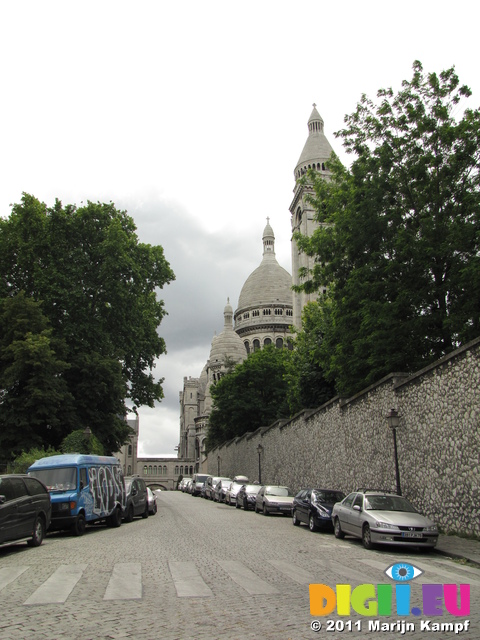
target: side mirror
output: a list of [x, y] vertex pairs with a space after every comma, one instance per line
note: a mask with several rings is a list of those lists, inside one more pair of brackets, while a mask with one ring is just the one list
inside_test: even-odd
[[361, 508], [359, 505], [354, 505], [353, 508], [353, 510], [355, 510], [359, 512], [361, 512], [362, 509]]
[[0, 495], [0, 504], [4, 504], [7, 500], [6, 501], [6, 496], [4, 495]]

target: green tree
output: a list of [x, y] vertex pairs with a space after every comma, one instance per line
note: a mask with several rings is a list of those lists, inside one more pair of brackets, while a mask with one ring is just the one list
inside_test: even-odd
[[335, 135], [342, 138], [346, 151], [356, 156], [350, 168], [344, 168], [336, 156], [328, 163], [333, 177], [328, 183], [312, 173], [309, 177], [315, 193], [312, 198], [320, 228], [309, 238], [297, 237], [300, 248], [315, 259], [313, 270], [302, 274], [308, 279], [301, 288], [311, 292], [327, 286], [328, 292], [320, 297], [323, 339], [321, 349], [322, 364], [329, 380], [336, 381], [338, 393], [351, 394], [394, 370], [409, 371], [418, 369], [478, 335], [480, 326], [479, 204], [480, 110], [466, 109], [460, 117], [462, 101], [471, 95], [469, 88], [461, 85], [453, 67], [440, 73], [425, 73], [419, 61], [413, 64], [413, 80], [404, 82], [397, 95], [390, 89], [378, 91], [379, 104], [375, 104], [364, 95], [353, 114], [345, 117], [346, 127]]
[[14, 205], [8, 219], [0, 219], [0, 300], [11, 298], [24, 291], [26, 297], [42, 303], [42, 312], [49, 319], [52, 335], [66, 345], [64, 380], [73, 399], [73, 410], [65, 412], [60, 434], [43, 442], [55, 446], [70, 432], [89, 425], [108, 453], [116, 451], [125, 442], [130, 430], [124, 419], [126, 398], [132, 406], [152, 405], [163, 397], [162, 379], [155, 381], [152, 371], [156, 360], [165, 350], [165, 342], [156, 332], [165, 314], [163, 301], [157, 298], [156, 291], [175, 278], [161, 247], [139, 243], [133, 219], [110, 203], [88, 203], [84, 206], [63, 205], [57, 200], [53, 207], [48, 207], [32, 196], [24, 193], [21, 203]]
[[249, 355], [245, 361], [234, 368], [231, 372], [224, 375], [216, 385], [212, 385], [210, 389], [213, 401], [213, 405], [209, 420], [206, 448], [208, 450], [225, 441], [248, 432], [254, 431], [261, 426], [267, 426], [276, 420], [290, 416], [287, 397], [288, 389], [287, 368], [290, 352], [286, 349], [278, 349], [270, 345]]
[[293, 351], [288, 366], [288, 378], [290, 383], [288, 393], [290, 412], [294, 414], [302, 409], [319, 407], [335, 395], [335, 388], [333, 383], [326, 380], [322, 366], [321, 347], [323, 339], [322, 326], [322, 314], [319, 304], [315, 302], [310, 302], [302, 309], [302, 329], [296, 332]]
[[65, 437], [60, 446], [61, 451], [65, 454], [72, 453], [102, 455], [105, 453], [102, 445], [98, 438], [84, 429], [85, 430], [77, 430], [72, 432], [67, 436]]
[[46, 450], [43, 448], [33, 448], [24, 452], [15, 458], [13, 462], [8, 465], [8, 473], [24, 474], [33, 463], [41, 458], [48, 457], [55, 455], [60, 455], [60, 452], [50, 448]]
[[46, 444], [57, 447], [63, 436], [64, 421], [70, 420], [73, 409], [73, 396], [69, 391], [65, 376], [68, 366], [65, 361], [66, 347], [64, 341], [55, 338], [49, 322], [42, 312], [41, 304], [20, 293], [0, 301], [0, 447], [2, 461], [6, 462], [14, 456], [35, 446], [40, 447]]

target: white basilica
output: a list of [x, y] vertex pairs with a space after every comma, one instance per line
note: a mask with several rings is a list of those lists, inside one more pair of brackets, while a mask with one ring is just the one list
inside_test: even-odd
[[[267, 224], [263, 232], [263, 255], [260, 265], [250, 274], [242, 288], [235, 313], [228, 300], [224, 310], [224, 327], [222, 332], [213, 338], [209, 357], [199, 378], [185, 377], [183, 388], [179, 395], [180, 407], [180, 441], [177, 453], [183, 468], [201, 473], [206, 458], [204, 448], [208, 427], [208, 419], [212, 406], [210, 387], [220, 379], [232, 362], [241, 363], [248, 354], [267, 345], [272, 344], [279, 348], [289, 347], [290, 326], [301, 327], [301, 312], [304, 305], [317, 296], [292, 292], [292, 285], [300, 283], [299, 268], [310, 265], [309, 258], [299, 252], [292, 238], [292, 276], [280, 266], [275, 257], [275, 239], [273, 230], [267, 217]], [[298, 231], [304, 235], [311, 235], [317, 224], [313, 219], [314, 211], [307, 198], [311, 189], [298, 181], [310, 168], [320, 172], [327, 180], [330, 175], [325, 165], [333, 150], [324, 134], [324, 123], [315, 105], [308, 121], [308, 137], [294, 171], [295, 184], [293, 201], [290, 206], [292, 233]]]

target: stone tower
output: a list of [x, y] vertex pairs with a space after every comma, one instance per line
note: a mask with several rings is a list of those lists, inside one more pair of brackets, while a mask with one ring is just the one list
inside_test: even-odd
[[[294, 171], [295, 184], [293, 201], [290, 206], [292, 234], [298, 231], [303, 235], [311, 235], [318, 225], [314, 220], [314, 211], [312, 206], [308, 201], [308, 195], [314, 192], [308, 184], [300, 184], [299, 180], [311, 169], [319, 172], [326, 180], [330, 179], [330, 173], [326, 168], [326, 164], [333, 150], [324, 133], [324, 122], [314, 103], [312, 112], [308, 121], [308, 137]], [[313, 264], [313, 259], [300, 252], [294, 239], [292, 237], [292, 278], [294, 286], [302, 283], [298, 271], [303, 267], [310, 268]], [[301, 312], [304, 305], [308, 302], [316, 299], [318, 294], [307, 294], [303, 293], [293, 293], [293, 323], [296, 327], [301, 328]]]

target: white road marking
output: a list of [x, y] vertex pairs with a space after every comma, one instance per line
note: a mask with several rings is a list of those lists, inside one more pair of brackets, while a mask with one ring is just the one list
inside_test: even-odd
[[26, 605], [60, 603], [64, 603], [81, 577], [87, 565], [61, 565], [24, 603]]
[[214, 595], [212, 591], [204, 581], [193, 562], [185, 561], [169, 561], [169, 567], [178, 597], [211, 597]]
[[238, 561], [217, 561], [218, 563], [230, 577], [233, 580], [250, 594], [254, 595], [273, 594], [279, 592], [276, 588], [260, 578], [253, 572]]
[[5, 567], [0, 570], [0, 591], [6, 587], [9, 584], [15, 580], [30, 567], [26, 566], [21, 566], [19, 567]]
[[118, 563], [113, 566], [113, 571], [108, 584], [106, 590], [103, 600], [129, 600], [142, 598], [142, 575], [140, 563]]
[[313, 575], [306, 571], [302, 568], [295, 565], [288, 561], [276, 560], [269, 560], [269, 564], [273, 565], [276, 569], [296, 582], [302, 585], [306, 585], [311, 584], [317, 582]]

